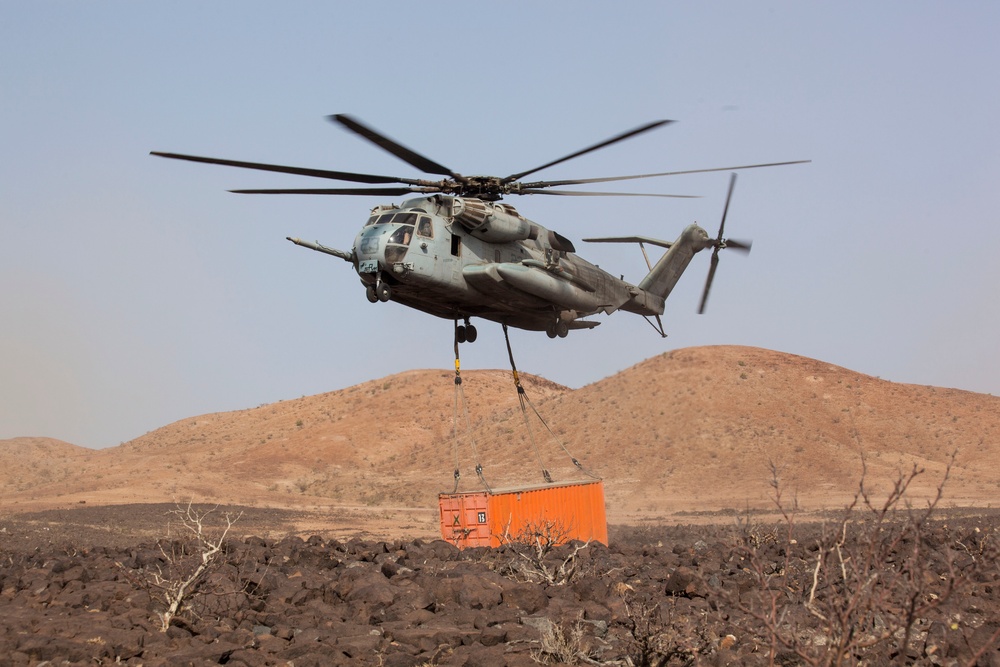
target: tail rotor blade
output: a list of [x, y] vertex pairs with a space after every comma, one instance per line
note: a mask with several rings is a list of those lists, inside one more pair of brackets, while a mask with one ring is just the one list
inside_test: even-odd
[[710, 269], [708, 275], [699, 308], [698, 313], [703, 314], [706, 306], [709, 293], [719, 261], [718, 254], [719, 250], [717, 246], [713, 251], [711, 259]]
[[724, 228], [731, 198], [737, 177], [737, 175], [734, 171], [731, 176], [724, 209], [720, 224], [717, 240], [720, 244], [723, 240]]
[[731, 248], [740, 250], [748, 253], [752, 244], [748, 241], [744, 242], [735, 240], [731, 241], [724, 239], [724, 228], [737, 176], [734, 171], [731, 176], [722, 217], [720, 223], [717, 239], [712, 243], [713, 249], [709, 271], [698, 311], [699, 314], [704, 314], [709, 294], [719, 262], [719, 251], [724, 248]]
[[748, 240], [725, 239], [725, 247], [728, 249], [738, 250], [746, 254], [750, 253], [752, 246], [752, 242]]

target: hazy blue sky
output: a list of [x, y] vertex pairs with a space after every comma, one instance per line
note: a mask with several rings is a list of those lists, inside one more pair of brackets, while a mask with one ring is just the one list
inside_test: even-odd
[[[601, 327], [552, 342], [542, 333], [514, 332], [519, 368], [579, 388], [669, 349], [710, 344], [752, 345], [808, 356], [890, 380], [1000, 394], [1000, 84], [1000, 2], [577, 2], [326, 2], [5, 2], [0, 11], [0, 438], [37, 434], [92, 447], [115, 445], [178, 419], [328, 391], [413, 368], [452, 368], [451, 324], [395, 304], [370, 304], [349, 265], [284, 241], [294, 235], [347, 249], [377, 198], [239, 196], [230, 187], [315, 187], [316, 180], [149, 158], [150, 149], [416, 178], [416, 170], [324, 119], [328, 113], [349, 113], [458, 172], [503, 175], [533, 167], [651, 120], [669, 118], [678, 123], [537, 174], [538, 178], [578, 178], [804, 159], [811, 165], [743, 172], [734, 194], [726, 233], [755, 241], [750, 257], [724, 252], [706, 316], [695, 313], [709, 254], [699, 255], [667, 304], [665, 341], [635, 315], [601, 316]], [[636, 282], [646, 271], [638, 248], [578, 243], [587, 235], [640, 234], [672, 239], [692, 220], [716, 229], [729, 174], [717, 173], [646, 181], [635, 190], [702, 194], [694, 200], [530, 197], [509, 199], [523, 214], [577, 241], [583, 256]], [[500, 326], [480, 322], [480, 342], [463, 348], [463, 369], [506, 367]]]

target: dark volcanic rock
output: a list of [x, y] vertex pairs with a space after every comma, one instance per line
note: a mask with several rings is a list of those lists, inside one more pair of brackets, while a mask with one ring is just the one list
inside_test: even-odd
[[[25, 545], [0, 551], [0, 652], [4, 664], [244, 665], [248, 667], [282, 665], [511, 665], [547, 663], [718, 664], [801, 664], [793, 649], [769, 655], [772, 638], [766, 621], [772, 608], [797, 635], [783, 638], [820, 663], [839, 632], [825, 608], [851, 598], [858, 610], [855, 642], [844, 657], [853, 664], [945, 664], [952, 662], [1000, 665], [1000, 573], [994, 516], [951, 517], [916, 529], [903, 518], [867, 532], [863, 521], [838, 532], [823, 526], [797, 525], [793, 542], [748, 539], [749, 532], [706, 525], [617, 530], [611, 546], [591, 545], [580, 551], [577, 571], [565, 585], [532, 583], [517, 575], [502, 576], [511, 551], [480, 549], [461, 552], [445, 541], [377, 542], [287, 538], [272, 542], [257, 537], [228, 543], [205, 577], [192, 584], [186, 603], [166, 633], [160, 631], [164, 577], [181, 577], [182, 567], [164, 554], [198, 554], [194, 543], [118, 545]], [[904, 647], [896, 610], [915, 599], [918, 611]], [[858, 598], [853, 576], [872, 583], [872, 594]], [[555, 550], [551, 558], [565, 558], [569, 550]], [[759, 535], [787, 535], [771, 529]], [[865, 572], [851, 570], [864, 561]]]

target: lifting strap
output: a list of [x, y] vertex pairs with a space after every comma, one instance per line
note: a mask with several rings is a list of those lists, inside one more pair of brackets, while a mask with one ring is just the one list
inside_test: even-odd
[[601, 479], [599, 476], [586, 469], [568, 450], [565, 445], [554, 433], [529, 399], [524, 388], [521, 383], [514, 359], [510, 342], [507, 324], [503, 323], [502, 325], [514, 382], [517, 389], [520, 406], [526, 427], [545, 482], [552, 483], [553, 481], [549, 472], [544, 466], [531, 428], [526, 406], [530, 407], [540, 422], [569, 458], [576, 468], [593, 479]]
[[477, 475], [488, 493], [493, 493], [483, 474], [483, 468], [480, 462], [474, 434], [469, 416], [467, 403], [465, 399], [460, 372], [460, 364], [458, 334], [458, 323], [456, 319], [455, 324], [454, 350], [455, 354], [455, 377], [454, 382], [455, 388], [453, 418], [454, 481], [454, 489], [452, 493], [458, 493], [460, 478], [458, 447], [459, 443], [458, 430], [459, 421], [458, 414], [459, 403], [461, 402], [466, 428], [467, 436], [470, 442], [476, 464], [475, 469]]

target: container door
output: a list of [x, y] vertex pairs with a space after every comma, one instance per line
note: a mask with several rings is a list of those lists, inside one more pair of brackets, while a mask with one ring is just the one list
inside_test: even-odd
[[462, 548], [478, 546], [490, 546], [490, 529], [488, 521], [487, 493], [470, 493], [465, 494], [441, 495], [439, 498], [442, 538]]

